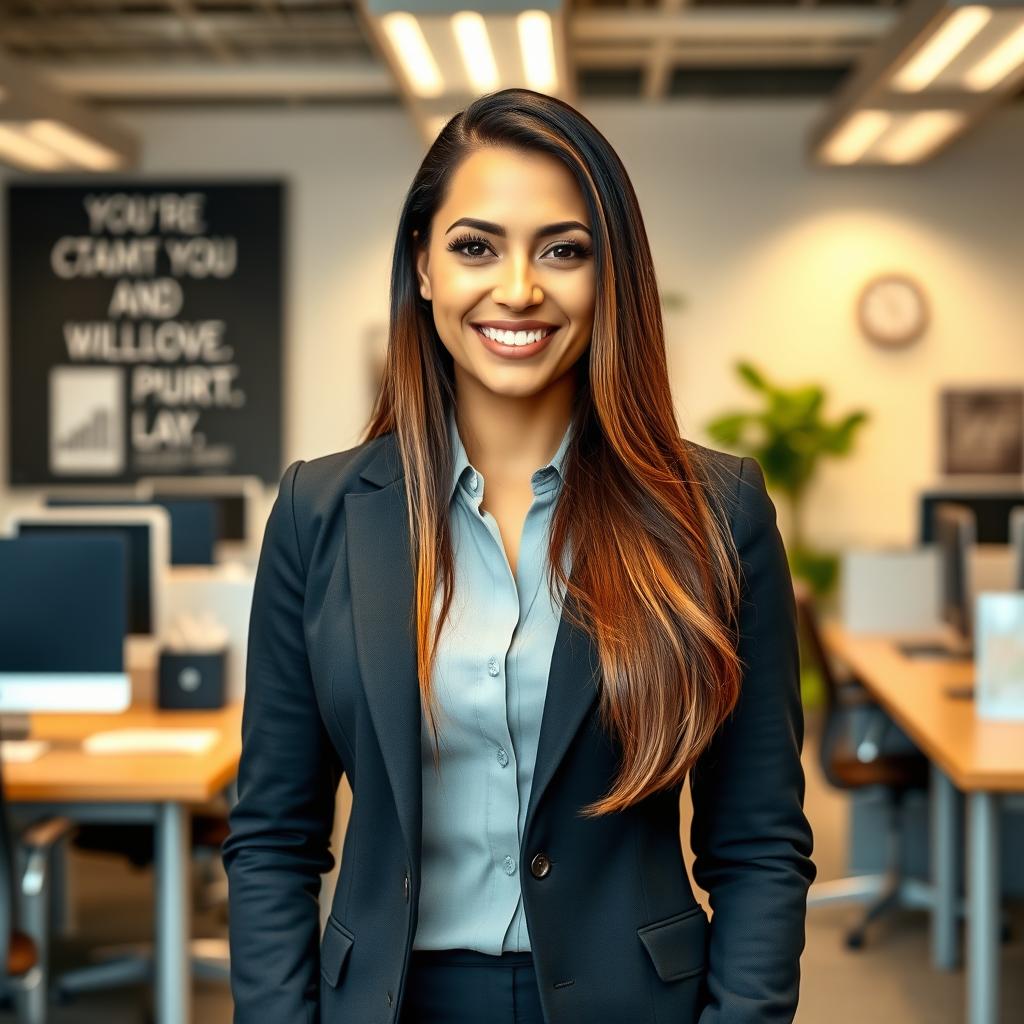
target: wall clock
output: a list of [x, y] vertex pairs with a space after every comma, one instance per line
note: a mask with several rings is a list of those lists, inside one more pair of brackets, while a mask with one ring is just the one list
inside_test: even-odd
[[895, 348], [909, 345], [922, 335], [929, 322], [928, 303], [922, 286], [909, 275], [898, 273], [884, 273], [868, 281], [861, 290], [856, 303], [858, 321], [863, 332], [873, 342], [886, 348]]

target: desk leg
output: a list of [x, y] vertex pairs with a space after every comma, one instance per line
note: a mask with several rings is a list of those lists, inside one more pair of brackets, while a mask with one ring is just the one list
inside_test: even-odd
[[967, 1024], [997, 1024], [999, 999], [999, 898], [1000, 886], [998, 856], [998, 797], [995, 793], [975, 792], [968, 795], [969, 817], [968, 858]]
[[190, 886], [189, 881], [190, 859], [190, 819], [186, 808], [179, 803], [165, 802], [157, 805], [156, 840], [157, 931], [155, 938], [155, 1010], [156, 1024], [192, 1024], [192, 982], [190, 958]]
[[957, 822], [957, 792], [951, 781], [933, 761], [931, 767], [930, 809], [931, 815], [931, 845], [930, 856], [934, 901], [931, 917], [932, 961], [937, 970], [952, 970], [958, 965], [960, 954], [957, 921], [958, 890], [957, 879], [957, 852], [959, 845]]

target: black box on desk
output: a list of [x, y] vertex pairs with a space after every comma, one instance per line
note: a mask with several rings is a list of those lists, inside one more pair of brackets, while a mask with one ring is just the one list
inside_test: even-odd
[[211, 709], [223, 707], [225, 702], [225, 682], [226, 650], [210, 652], [196, 652], [162, 651], [159, 657], [157, 705], [165, 709]]

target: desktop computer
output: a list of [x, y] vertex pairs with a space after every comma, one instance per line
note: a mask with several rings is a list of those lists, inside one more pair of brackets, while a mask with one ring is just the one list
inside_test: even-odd
[[182, 476], [142, 477], [136, 483], [136, 494], [139, 498], [159, 502], [186, 497], [203, 497], [215, 502], [218, 508], [218, 524], [217, 539], [232, 545], [251, 545], [259, 533], [256, 519], [263, 501], [263, 483], [257, 476], [205, 476]]
[[213, 499], [195, 497], [155, 498], [151, 501], [140, 498], [111, 498], [99, 496], [72, 496], [47, 496], [46, 507], [145, 507], [149, 505], [158, 505], [167, 511], [170, 523], [170, 562], [171, 566], [192, 565], [213, 565], [215, 561], [215, 542], [219, 535], [221, 508]]
[[97, 531], [90, 535], [50, 534], [0, 538], [0, 713], [57, 712], [122, 712], [131, 704], [131, 682], [124, 665], [124, 642], [128, 620], [128, 597], [126, 587], [127, 545], [123, 536]]
[[904, 656], [914, 658], [962, 659], [973, 657], [973, 620], [969, 571], [970, 555], [976, 543], [977, 531], [974, 512], [965, 506], [952, 503], [941, 503], [935, 506], [933, 513], [933, 528], [939, 556], [940, 610], [943, 631], [935, 640], [902, 642], [897, 645]]
[[124, 535], [127, 547], [126, 574], [129, 597], [127, 634], [150, 637], [157, 632], [158, 600], [156, 582], [169, 563], [169, 517], [165, 510], [158, 508], [118, 508], [105, 506], [96, 508], [78, 507], [14, 512], [7, 521], [7, 531], [15, 535], [67, 535], [85, 536], [91, 533], [116, 531]]
[[6, 521], [5, 532], [15, 536], [73, 534], [81, 537], [90, 533], [116, 531], [125, 538], [127, 554], [125, 571], [129, 596], [125, 654], [129, 668], [153, 668], [156, 663], [158, 639], [165, 626], [163, 602], [169, 569], [170, 523], [168, 512], [162, 507], [103, 507], [48, 508], [14, 511]]
[[1009, 517], [1009, 538], [1013, 561], [1013, 584], [1015, 589], [1024, 591], [1024, 506], [1013, 509]]

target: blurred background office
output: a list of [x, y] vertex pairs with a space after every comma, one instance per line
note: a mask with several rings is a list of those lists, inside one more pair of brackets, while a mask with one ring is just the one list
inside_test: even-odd
[[[1024, 1019], [1024, 278], [1024, 3], [631, 0], [459, 5], [442, 0], [15, 0], [0, 9], [0, 144], [3, 346], [0, 368], [0, 745], [4, 800], [0, 846], [0, 1021], [228, 1022], [226, 885], [219, 859], [238, 761], [249, 602], [264, 523], [285, 465], [353, 446], [367, 418], [386, 343], [390, 260], [399, 208], [418, 163], [444, 120], [480, 93], [517, 84], [564, 97], [593, 121], [622, 156], [638, 194], [656, 264], [678, 420], [686, 437], [760, 460], [791, 560], [800, 619], [808, 809], [819, 879], [811, 893], [798, 1021], [1003, 1024]], [[352, 795], [342, 781], [332, 849], [339, 855]], [[324, 919], [338, 868], [323, 878]], [[682, 854], [690, 862], [685, 794]]]

